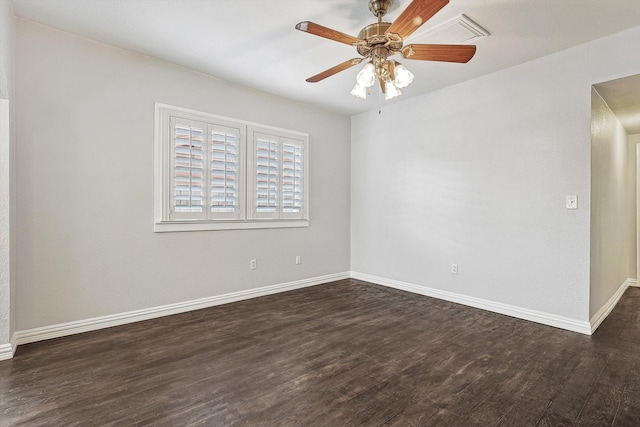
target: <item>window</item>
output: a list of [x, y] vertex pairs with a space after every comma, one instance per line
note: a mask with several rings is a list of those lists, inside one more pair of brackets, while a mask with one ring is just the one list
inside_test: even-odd
[[252, 218], [285, 219], [303, 219], [305, 212], [304, 206], [305, 196], [304, 186], [305, 182], [304, 173], [305, 140], [301, 137], [296, 138], [286, 133], [250, 127], [249, 131], [251, 146], [249, 161], [253, 169], [251, 173], [252, 178], [251, 187], [249, 193], [251, 199], [250, 208]]
[[156, 103], [155, 160], [155, 214], [154, 231], [178, 231], [308, 226], [308, 138], [306, 134], [255, 124]]
[[171, 158], [171, 175], [169, 219], [198, 220], [241, 219], [241, 206], [238, 202], [240, 178], [238, 174], [239, 142], [242, 132], [240, 127], [214, 123], [200, 122], [173, 116], [170, 120]]

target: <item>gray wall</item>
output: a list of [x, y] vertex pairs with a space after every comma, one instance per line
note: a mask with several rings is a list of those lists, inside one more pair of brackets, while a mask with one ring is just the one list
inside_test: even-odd
[[13, 159], [15, 146], [14, 112], [14, 29], [13, 10], [9, 1], [0, 1], [0, 359], [10, 356], [9, 342], [15, 327], [15, 306], [14, 302], [15, 272], [15, 244], [14, 240], [15, 228], [15, 180]]
[[[640, 72], [640, 57], [635, 49], [640, 41], [640, 27], [632, 29], [442, 90], [383, 108], [382, 117], [374, 111], [352, 117], [352, 270], [357, 273], [431, 289], [508, 306], [523, 313], [531, 311], [585, 324], [590, 320], [590, 154], [591, 84]], [[565, 195], [575, 195], [579, 198], [579, 210], [565, 210]], [[459, 274], [451, 275], [450, 264], [458, 263]], [[446, 67], [434, 66], [434, 72], [446, 72]]]
[[[17, 20], [17, 130], [19, 137], [16, 164], [18, 179], [18, 331], [192, 300], [349, 271], [350, 260], [349, 118], [252, 90], [174, 65], [27, 22]], [[307, 133], [310, 146], [310, 205], [311, 224], [308, 228], [172, 233], [153, 233], [153, 159], [154, 101]], [[258, 259], [258, 270], [249, 270], [249, 260]], [[302, 256], [302, 265], [295, 265], [295, 255]]]

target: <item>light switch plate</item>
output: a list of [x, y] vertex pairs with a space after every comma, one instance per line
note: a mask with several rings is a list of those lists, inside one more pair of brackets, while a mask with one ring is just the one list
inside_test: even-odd
[[578, 200], [577, 195], [567, 195], [566, 198], [566, 209], [578, 209]]

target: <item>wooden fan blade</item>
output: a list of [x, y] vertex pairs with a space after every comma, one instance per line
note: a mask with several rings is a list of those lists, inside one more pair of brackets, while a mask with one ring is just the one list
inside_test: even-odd
[[364, 58], [353, 58], [320, 73], [305, 80], [308, 82], [314, 83], [320, 81], [337, 73], [345, 70], [360, 63]]
[[298, 30], [319, 36], [345, 44], [352, 45], [361, 41], [360, 39], [335, 30], [314, 23], [309, 21], [304, 21], [297, 24], [295, 28]]
[[429, 19], [445, 6], [448, 4], [449, 0], [413, 0], [388, 29], [386, 33], [393, 33], [398, 34], [403, 40], [410, 35], [425, 22]]
[[466, 63], [474, 56], [476, 49], [476, 45], [458, 45], [436, 44], [411, 44], [402, 48], [402, 56], [407, 59], [417, 60], [438, 61], [447, 62]]

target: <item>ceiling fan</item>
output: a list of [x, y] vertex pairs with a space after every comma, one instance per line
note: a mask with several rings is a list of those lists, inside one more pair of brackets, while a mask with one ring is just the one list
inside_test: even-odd
[[413, 81], [413, 74], [397, 61], [388, 58], [399, 53], [404, 59], [466, 63], [473, 57], [476, 51], [475, 45], [436, 44], [413, 44], [403, 45], [403, 41], [428, 20], [449, 3], [449, 0], [413, 0], [393, 23], [383, 22], [382, 19], [392, 4], [393, 0], [369, 0], [369, 9], [377, 18], [378, 22], [365, 26], [359, 33], [357, 38], [309, 21], [304, 21], [297, 24], [295, 29], [346, 44], [355, 46], [361, 57], [350, 59], [309, 78], [305, 81], [315, 83], [358, 64], [369, 58], [369, 61], [356, 77], [356, 84], [350, 94], [365, 99], [369, 88], [378, 80], [386, 100], [402, 94], [399, 89], [405, 87]]

